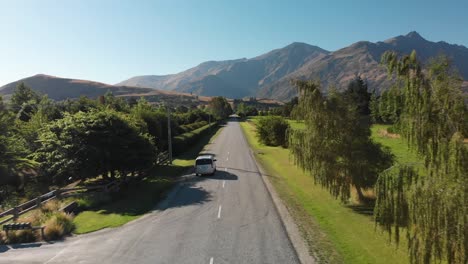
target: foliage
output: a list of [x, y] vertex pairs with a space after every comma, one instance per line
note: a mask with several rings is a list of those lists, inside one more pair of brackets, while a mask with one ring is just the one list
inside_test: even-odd
[[73, 115], [67, 113], [64, 118], [50, 123], [39, 135], [41, 146], [34, 155], [37, 161], [41, 162], [41, 169], [44, 173], [52, 178], [54, 182], [63, 182], [70, 177], [76, 179], [94, 177], [100, 175], [114, 177], [116, 172], [125, 177], [128, 172], [140, 172], [151, 167], [155, 158], [155, 149], [150, 136], [138, 129], [138, 124], [133, 123], [116, 112], [111, 110], [104, 111], [92, 111], [88, 113], [79, 112]]
[[369, 117], [360, 115], [359, 106], [352, 97], [348, 96], [351, 92], [340, 94], [332, 90], [327, 98], [321, 93], [318, 84], [310, 81], [296, 81], [295, 83], [299, 90], [300, 97], [297, 109], [304, 119], [305, 129], [290, 131], [289, 144], [295, 163], [305, 170], [311, 172], [317, 182], [328, 189], [336, 197], [340, 197], [342, 201], [347, 201], [350, 197], [350, 191], [352, 186], [356, 187], [360, 200], [364, 197], [360, 188], [368, 188], [373, 186], [377, 179], [378, 173], [391, 165], [393, 158], [389, 151], [370, 139], [370, 126]]
[[208, 107], [209, 107], [211, 114], [218, 120], [222, 120], [228, 118], [233, 112], [231, 106], [226, 99], [227, 98], [221, 97], [213, 97], [210, 102]]
[[[14, 126], [14, 115], [8, 111], [5, 107], [1, 107], [0, 110], [0, 185], [9, 183], [12, 184], [19, 185], [19, 179], [17, 176], [24, 170], [34, 168], [36, 163], [26, 158], [28, 151], [26, 147], [26, 143], [24, 139], [18, 136], [18, 134]], [[4, 105], [0, 96], [0, 105]]]
[[31, 88], [27, 86], [22, 82], [17, 85], [17, 86], [14, 91], [13, 95], [12, 95], [10, 104], [12, 109], [14, 113], [18, 113], [24, 106], [33, 103], [37, 103], [40, 99], [39, 95], [36, 94]]
[[240, 116], [240, 117], [253, 116], [257, 116], [258, 114], [258, 110], [254, 106], [248, 105], [248, 106], [243, 102], [242, 102], [238, 104], [236, 108], [236, 114]]
[[466, 263], [468, 259], [467, 249], [468, 233], [467, 209], [468, 199], [468, 150], [463, 144], [463, 131], [466, 124], [467, 110], [461, 91], [461, 81], [450, 67], [447, 59], [441, 58], [433, 61], [424, 73], [414, 51], [411, 55], [400, 57], [395, 53], [389, 51], [383, 55], [382, 61], [387, 67], [389, 74], [394, 74], [401, 80], [402, 86], [401, 90], [404, 100], [400, 121], [400, 126], [403, 136], [411, 147], [425, 158], [423, 173], [415, 169], [414, 164], [401, 164], [390, 170], [383, 173], [379, 178], [377, 185], [376, 221], [399, 243], [401, 226], [406, 226], [411, 263], [428, 263], [445, 260], [449, 263]]
[[45, 238], [48, 240], [54, 240], [59, 239], [66, 235], [70, 234], [75, 228], [73, 221], [73, 216], [62, 212], [59, 212], [52, 215], [44, 224], [46, 227], [44, 231]]
[[187, 149], [187, 146], [190, 146], [194, 144], [201, 138], [208, 133], [209, 133], [210, 129], [211, 129], [218, 124], [215, 123], [210, 124], [212, 125], [206, 125], [204, 126], [189, 132], [174, 137], [173, 142], [173, 153], [175, 154], [179, 154], [183, 152], [183, 151]]
[[266, 145], [271, 146], [282, 146], [287, 147], [287, 132], [289, 128], [289, 125], [284, 118], [276, 116], [268, 116], [266, 117], [260, 118], [257, 124], [257, 136], [260, 142]]
[[393, 86], [388, 90], [384, 91], [378, 98], [375, 93], [375, 91], [372, 95], [370, 104], [372, 120], [375, 123], [398, 124], [402, 110], [404, 101], [403, 95], [401, 89], [397, 86]]
[[344, 91], [344, 96], [348, 97], [350, 101], [354, 103], [357, 108], [357, 112], [361, 115], [369, 115], [370, 113], [369, 105], [371, 97], [371, 93], [368, 92], [368, 87], [366, 82], [359, 76], [358, 76], [349, 83], [347, 90]]
[[295, 166], [290, 158], [290, 151], [281, 147], [269, 147], [259, 143], [255, 131], [256, 117], [253, 122], [241, 122], [241, 126], [248, 141], [253, 150], [257, 160], [270, 176], [269, 180], [284, 203], [299, 228], [309, 250], [319, 263], [341, 263], [354, 264], [371, 263], [375, 264], [402, 263], [408, 263], [405, 240], [398, 249], [389, 244], [385, 233], [375, 231], [375, 225], [368, 213], [372, 214], [372, 206], [357, 205], [353, 204], [345, 206], [314, 181], [310, 174]]

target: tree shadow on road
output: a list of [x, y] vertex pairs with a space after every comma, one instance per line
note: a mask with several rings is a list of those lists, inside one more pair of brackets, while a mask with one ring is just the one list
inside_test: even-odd
[[201, 180], [238, 180], [238, 176], [229, 172], [223, 171], [215, 171], [217, 172], [213, 175], [204, 175], [199, 177], [198, 179]]
[[200, 204], [211, 201], [212, 195], [201, 187], [196, 187], [191, 184], [187, 184], [180, 189], [177, 193], [177, 196], [169, 202], [165, 209], [171, 208], [182, 207], [191, 205]]

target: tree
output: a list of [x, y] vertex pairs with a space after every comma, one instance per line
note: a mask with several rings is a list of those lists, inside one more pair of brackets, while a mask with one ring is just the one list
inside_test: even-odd
[[17, 113], [22, 109], [23, 105], [24, 104], [33, 103], [37, 103], [40, 99], [39, 95], [35, 92], [29, 87], [27, 86], [22, 82], [20, 83], [19, 83], [15, 89], [10, 102], [13, 112]]
[[294, 107], [298, 104], [299, 100], [298, 97], [294, 97], [282, 107], [282, 111], [281, 115], [288, 118], [292, 116], [292, 114]]
[[231, 106], [226, 99], [227, 98], [221, 97], [213, 97], [209, 104], [209, 110], [214, 117], [218, 120], [222, 120], [228, 118], [233, 112]]
[[18, 175], [25, 169], [30, 169], [35, 167], [36, 163], [28, 159], [27, 160], [28, 151], [26, 147], [26, 143], [18, 134], [14, 127], [14, 115], [7, 110], [4, 106], [2, 98], [0, 96], [0, 185], [9, 184], [14, 184], [19, 185], [19, 180]]
[[100, 175], [109, 178], [114, 178], [117, 173], [122, 177], [126, 176], [128, 172], [135, 173], [141, 173], [148, 169], [152, 166], [155, 159], [156, 150], [150, 136], [144, 132], [143, 124], [112, 110], [92, 111], [88, 113], [80, 112], [73, 114], [66, 114], [64, 118], [55, 121], [50, 124], [40, 133], [39, 138], [41, 145], [34, 156], [37, 161], [41, 163], [41, 172], [52, 178], [53, 182], [58, 183], [65, 182], [68, 177], [81, 178], [94, 177]]
[[388, 150], [373, 142], [370, 137], [370, 123], [360, 115], [358, 106], [353, 104], [349, 96], [337, 93], [332, 88], [327, 98], [321, 93], [318, 84], [310, 81], [295, 81], [295, 85], [298, 87], [300, 96], [297, 108], [304, 120], [305, 129], [291, 129], [289, 135], [289, 144], [295, 163], [303, 169], [310, 172], [317, 182], [329, 190], [331, 194], [345, 202], [350, 198], [351, 187], [355, 187], [361, 200], [363, 196], [361, 189], [373, 186], [377, 179], [378, 173], [391, 165], [393, 159]]
[[371, 93], [368, 92], [368, 87], [366, 82], [358, 75], [357, 77], [349, 83], [348, 87], [343, 94], [352, 102], [357, 106], [357, 110], [360, 115], [370, 115], [369, 103], [371, 98]]
[[282, 117], [274, 116], [267, 116], [269, 117], [264, 117], [260, 119], [256, 127], [257, 135], [260, 142], [266, 145], [271, 146], [282, 146], [287, 147], [287, 132], [289, 128], [289, 124]]
[[401, 228], [406, 227], [411, 263], [430, 263], [435, 262], [468, 263], [468, 232], [468, 206], [468, 149], [463, 143], [463, 128], [467, 122], [467, 109], [461, 90], [461, 80], [451, 68], [447, 58], [440, 58], [431, 62], [428, 69], [424, 72], [414, 50], [410, 55], [399, 57], [395, 52], [386, 52], [382, 57], [382, 63], [387, 67], [389, 76], [396, 76], [402, 83], [401, 90], [404, 100], [400, 121], [401, 133], [411, 147], [425, 159], [423, 164], [400, 164], [381, 174], [376, 185], [377, 198], [375, 212], [376, 221], [399, 243]]

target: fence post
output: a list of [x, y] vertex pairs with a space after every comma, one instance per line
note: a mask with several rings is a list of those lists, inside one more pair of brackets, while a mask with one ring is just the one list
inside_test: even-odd
[[55, 195], [57, 199], [60, 199], [61, 197], [61, 191], [62, 190], [59, 189], [55, 190]]
[[16, 206], [15, 205], [13, 212], [13, 220], [16, 221], [18, 219], [19, 215], [19, 208]]
[[41, 205], [41, 196], [40, 196], [36, 198], [36, 206], [38, 209]]

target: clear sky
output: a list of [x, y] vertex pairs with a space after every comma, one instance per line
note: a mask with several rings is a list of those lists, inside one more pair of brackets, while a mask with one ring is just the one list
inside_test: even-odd
[[223, 0], [168, 0], [164, 1], [82, 0], [30, 0], [0, 0], [0, 86], [18, 79], [41, 73], [63, 77], [86, 79], [113, 84], [136, 75], [176, 73], [208, 60], [222, 60], [256, 56], [276, 48], [282, 47], [294, 42], [305, 42], [332, 51], [361, 40], [380, 41], [415, 30], [428, 40], [435, 41], [443, 40], [447, 42], [468, 46], [468, 1], [398, 0], [355, 0], [329, 1]]

